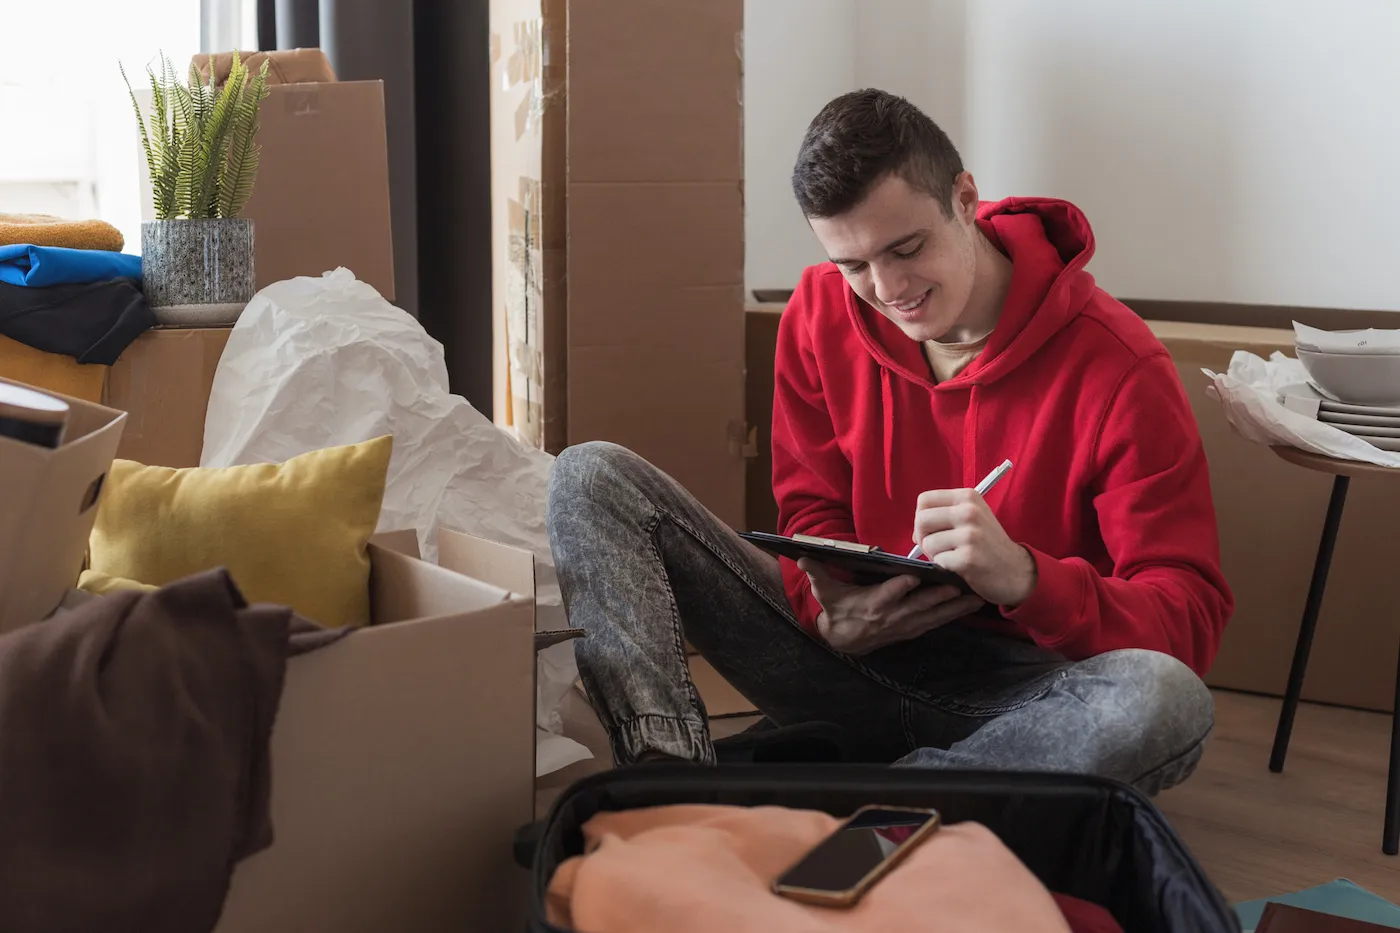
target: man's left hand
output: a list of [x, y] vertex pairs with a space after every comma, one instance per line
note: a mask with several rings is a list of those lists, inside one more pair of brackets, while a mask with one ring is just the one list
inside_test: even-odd
[[925, 491], [918, 499], [913, 540], [929, 560], [961, 576], [976, 593], [990, 604], [1013, 608], [1027, 600], [1036, 586], [1036, 564], [1029, 551], [1010, 539], [980, 494], [971, 489]]

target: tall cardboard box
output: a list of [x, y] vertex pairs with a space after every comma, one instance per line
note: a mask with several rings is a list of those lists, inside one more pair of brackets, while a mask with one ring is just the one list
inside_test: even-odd
[[737, 526], [743, 519], [745, 454], [750, 436], [743, 409], [743, 241], [741, 0], [682, 5], [655, 0], [492, 0], [492, 124], [497, 416], [549, 450], [596, 439], [627, 445], [671, 474], [724, 520]]
[[255, 222], [255, 274], [258, 288], [299, 275], [316, 276], [343, 265], [391, 301], [395, 295], [383, 81], [345, 81], [272, 86], [260, 109], [258, 141], [262, 147], [257, 181], [242, 214]]
[[56, 609], [82, 569], [106, 474], [116, 453], [126, 416], [122, 412], [66, 396], [61, 396], [70, 406], [70, 416], [61, 445], [54, 450], [0, 436], [0, 633], [40, 620]]

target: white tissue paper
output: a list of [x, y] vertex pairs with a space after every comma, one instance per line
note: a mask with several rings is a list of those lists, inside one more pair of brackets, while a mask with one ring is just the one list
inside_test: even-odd
[[1355, 436], [1316, 420], [1317, 404], [1311, 404], [1311, 412], [1294, 410], [1284, 404], [1284, 397], [1296, 394], [1297, 386], [1308, 384], [1308, 374], [1299, 361], [1276, 351], [1268, 361], [1248, 352], [1236, 351], [1225, 374], [1218, 374], [1208, 369], [1202, 371], [1213, 381], [1206, 393], [1221, 402], [1227, 419], [1235, 430], [1250, 441], [1273, 446], [1291, 446], [1334, 458], [1359, 461], [1389, 467], [1400, 467], [1400, 454], [1384, 451]]
[[1390, 329], [1368, 329], [1331, 332], [1307, 326], [1295, 321], [1293, 325], [1296, 345], [1303, 348], [1325, 352], [1358, 353], [1365, 354], [1391, 354], [1400, 352], [1400, 330]]
[[[306, 452], [392, 434], [394, 442], [379, 530], [417, 528], [424, 559], [435, 560], [438, 524], [535, 553], [537, 570], [537, 626], [541, 631], [568, 627], [545, 527], [546, 490], [553, 457], [519, 442], [449, 390], [442, 348], [411, 315], [393, 305], [343, 267], [319, 277], [300, 277], [272, 284], [258, 293], [239, 317], [216, 371], [206, 420], [203, 467], [282, 461]], [[578, 676], [571, 641], [539, 651], [537, 714], [537, 777], [593, 756], [586, 747], [563, 735], [559, 706]]]

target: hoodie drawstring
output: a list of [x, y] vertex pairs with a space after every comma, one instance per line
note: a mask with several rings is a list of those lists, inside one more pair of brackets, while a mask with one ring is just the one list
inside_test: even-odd
[[893, 501], [894, 436], [895, 432], [894, 417], [894, 402], [891, 375], [888, 367], [880, 366], [881, 373], [883, 428], [884, 478], [886, 497]]
[[973, 488], [982, 478], [978, 470], [977, 431], [977, 411], [979, 396], [979, 385], [975, 383], [970, 387], [968, 404], [964, 420], [963, 460], [964, 476], [964, 487]]

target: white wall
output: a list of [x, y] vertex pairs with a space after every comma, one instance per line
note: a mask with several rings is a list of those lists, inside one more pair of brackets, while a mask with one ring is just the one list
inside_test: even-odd
[[745, 186], [746, 218], [746, 280], [750, 288], [792, 287], [805, 266], [822, 259], [822, 254], [793, 199], [788, 182], [800, 140], [810, 120], [828, 100], [851, 89], [855, 78], [855, 0], [746, 0], [744, 30]]
[[789, 178], [800, 141], [809, 122], [828, 100], [859, 87], [877, 86], [908, 97], [938, 120], [956, 139], [963, 117], [964, 0], [746, 0], [744, 71], [747, 279], [750, 288], [787, 288], [795, 284], [803, 268], [825, 258], [792, 197]]
[[[1126, 3], [1116, 0], [944, 0], [862, 1], [858, 23], [845, 34], [856, 54], [849, 87], [871, 84], [907, 94], [952, 134], [987, 198], [1029, 193], [1067, 197], [1086, 209], [1100, 244], [1091, 269], [1108, 290], [1126, 297], [1400, 309], [1400, 241], [1392, 218], [1400, 204], [1400, 57], [1392, 53], [1400, 28], [1400, 4], [1380, 0], [1184, 0]], [[776, 163], [791, 160], [801, 129], [791, 141], [768, 136], [766, 145], [786, 144], [789, 151], [748, 165], [750, 286], [793, 285], [793, 259], [821, 259], [808, 233], [797, 249], [754, 239], [754, 232], [780, 233], [768, 219], [776, 204], [754, 200], [754, 189], [777, 187]], [[790, 33], [782, 50], [752, 31], [746, 43], [746, 101], [763, 100], [763, 108], [746, 112], [747, 145], [753, 146], [764, 112], [817, 109], [811, 94], [778, 102], [770, 77], [796, 45]], [[748, 0], [749, 21], [766, 19], [776, 0]], [[831, 30], [835, 20], [814, 23], [809, 12], [797, 28]], [[788, 70], [819, 69], [808, 60], [787, 64]]]
[[6, 147], [0, 147], [0, 210], [47, 212], [72, 217], [98, 217], [116, 225], [125, 237], [127, 253], [140, 252], [140, 213], [137, 134], [132, 106], [118, 68], [119, 60], [138, 89], [146, 79], [145, 66], [162, 50], [183, 70], [200, 43], [200, 8], [195, 0], [147, 0], [139, 7], [103, 0], [48, 0], [26, 6], [22, 28], [0, 29], [0, 124], [8, 133]]

